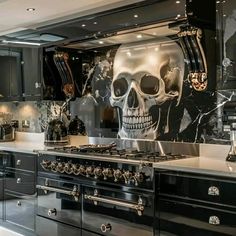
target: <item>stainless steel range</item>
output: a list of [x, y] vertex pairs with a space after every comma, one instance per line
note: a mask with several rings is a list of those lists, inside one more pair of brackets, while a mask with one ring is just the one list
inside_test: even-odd
[[181, 155], [164, 155], [157, 152], [152, 152], [132, 150], [117, 148], [114, 144], [106, 145], [86, 145], [78, 147], [61, 147], [39, 152], [38, 165], [38, 204], [37, 213], [39, 218], [43, 217], [48, 220], [54, 220], [54, 222], [63, 223], [64, 227], [69, 226], [76, 230], [86, 236], [99, 234], [102, 235], [117, 235], [128, 236], [132, 235], [147, 236], [153, 235], [154, 217], [154, 175], [152, 165], [156, 162], [185, 158], [187, 156]]

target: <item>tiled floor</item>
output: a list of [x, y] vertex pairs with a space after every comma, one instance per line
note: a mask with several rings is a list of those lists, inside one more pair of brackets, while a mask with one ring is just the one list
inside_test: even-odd
[[2, 227], [0, 227], [0, 236], [24, 236], [21, 234], [19, 234], [9, 230]]

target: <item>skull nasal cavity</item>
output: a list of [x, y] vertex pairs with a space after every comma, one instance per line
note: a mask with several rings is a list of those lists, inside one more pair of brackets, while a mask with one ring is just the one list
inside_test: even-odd
[[130, 108], [137, 108], [138, 106], [139, 105], [136, 91], [132, 88], [131, 89], [128, 96], [128, 101], [127, 101], [129, 109]]

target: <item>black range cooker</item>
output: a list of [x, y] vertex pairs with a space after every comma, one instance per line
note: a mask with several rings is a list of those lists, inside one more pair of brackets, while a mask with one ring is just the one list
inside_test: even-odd
[[161, 155], [157, 152], [143, 152], [132, 150], [117, 149], [114, 145], [87, 145], [79, 148], [75, 147], [62, 147], [40, 152], [38, 160], [38, 178], [37, 182], [38, 194], [38, 201], [37, 214], [38, 222], [37, 227], [38, 235], [45, 235], [46, 229], [54, 224], [56, 226], [50, 230], [50, 235], [64, 235], [69, 232], [72, 235], [94, 236], [97, 235], [130, 236], [134, 235], [143, 236], [152, 236], [154, 223], [154, 189], [153, 172], [152, 163], [162, 161], [183, 158], [185, 156], [177, 155]]

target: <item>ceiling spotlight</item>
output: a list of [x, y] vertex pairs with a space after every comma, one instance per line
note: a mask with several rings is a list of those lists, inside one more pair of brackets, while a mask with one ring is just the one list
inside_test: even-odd
[[127, 54], [126, 52], [127, 56], [131, 57], [129, 56], [131, 56], [131, 52], [127, 52]]
[[176, 2], [176, 4], [180, 4], [180, 1], [178, 0]]
[[216, 1], [217, 4], [221, 3], [219, 2], [221, 1]]
[[136, 14], [135, 13], [134, 18], [138, 18], [138, 15]]
[[83, 24], [80, 26], [84, 27], [87, 25]]
[[93, 22], [94, 25], [98, 24], [96, 23], [98, 22]]
[[99, 41], [99, 44], [104, 44], [104, 42], [103, 41]]
[[140, 39], [142, 38], [142, 35], [140, 34], [136, 36], [139, 40]]
[[26, 10], [30, 12], [35, 11], [35, 8], [27, 8]]

